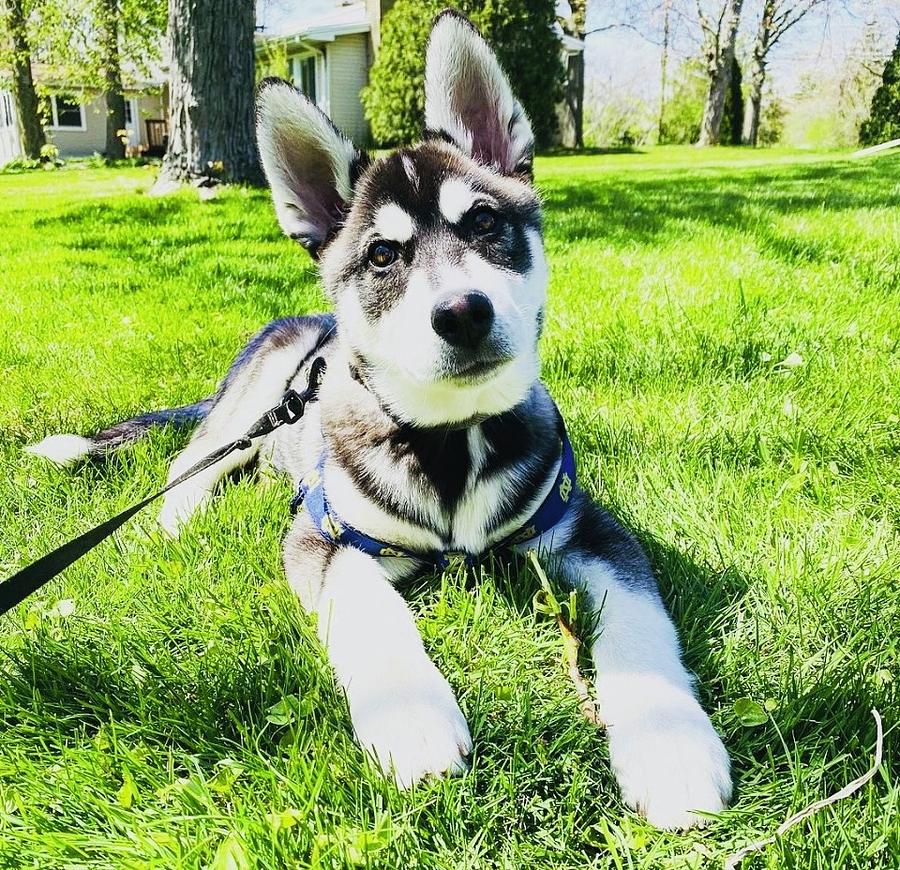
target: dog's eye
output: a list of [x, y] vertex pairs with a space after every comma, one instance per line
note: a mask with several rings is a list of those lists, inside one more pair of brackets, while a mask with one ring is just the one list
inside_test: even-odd
[[472, 226], [476, 234], [481, 235], [486, 235], [494, 232], [497, 228], [499, 223], [499, 219], [495, 212], [487, 208], [480, 208], [472, 213]]
[[368, 254], [368, 259], [371, 264], [380, 269], [386, 268], [395, 262], [397, 258], [397, 251], [395, 247], [385, 242], [381, 241], [373, 244], [370, 248]]

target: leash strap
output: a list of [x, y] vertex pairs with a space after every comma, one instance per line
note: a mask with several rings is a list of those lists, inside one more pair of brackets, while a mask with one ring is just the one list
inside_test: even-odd
[[172, 489], [215, 464], [233, 452], [249, 448], [254, 440], [269, 434], [281, 426], [295, 424], [304, 414], [307, 403], [315, 400], [325, 363], [323, 357], [317, 357], [310, 367], [308, 387], [301, 393], [291, 390], [285, 394], [279, 404], [256, 421], [242, 437], [222, 447], [205, 457], [157, 492], [47, 554], [24, 568], [0, 584], [0, 616], [13, 608], [110, 536], [139, 511]]

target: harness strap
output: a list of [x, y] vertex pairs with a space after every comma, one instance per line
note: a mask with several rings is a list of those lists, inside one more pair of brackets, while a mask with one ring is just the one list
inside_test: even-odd
[[561, 415], [557, 408], [557, 415], [561, 447], [559, 470], [550, 491], [535, 512], [524, 525], [481, 554], [453, 550], [415, 551], [394, 543], [380, 541], [351, 526], [339, 517], [328, 502], [324, 484], [324, 467], [327, 455], [325, 449], [321, 452], [315, 469], [302, 480], [298, 491], [291, 503], [291, 512], [296, 513], [302, 504], [320, 535], [331, 543], [353, 547], [371, 556], [408, 558], [426, 562], [441, 570], [459, 564], [473, 565], [484, 554], [508, 549], [539, 537], [553, 528], [563, 519], [568, 510], [576, 478], [576, 466], [574, 452]]
[[0, 617], [109, 537], [135, 514], [172, 489], [215, 464], [233, 452], [249, 448], [254, 440], [269, 434], [281, 426], [295, 424], [304, 414], [307, 403], [315, 400], [325, 364], [323, 357], [316, 357], [310, 368], [308, 386], [301, 394], [291, 390], [287, 392], [277, 406], [268, 411], [240, 438], [219, 448], [199, 461], [160, 490], [115, 516], [73, 539], [27, 566], [0, 584]]

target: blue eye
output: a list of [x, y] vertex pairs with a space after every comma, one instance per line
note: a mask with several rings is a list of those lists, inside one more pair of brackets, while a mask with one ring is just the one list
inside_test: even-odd
[[368, 254], [368, 259], [371, 264], [377, 268], [382, 269], [386, 268], [393, 264], [397, 258], [397, 251], [395, 247], [383, 241], [379, 241], [374, 243], [369, 249]]

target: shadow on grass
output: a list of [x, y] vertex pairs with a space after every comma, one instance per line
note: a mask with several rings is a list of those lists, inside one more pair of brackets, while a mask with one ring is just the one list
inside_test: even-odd
[[876, 169], [883, 183], [873, 180], [873, 167], [835, 163], [805, 166], [728, 169], [702, 168], [674, 169], [648, 178], [643, 174], [604, 175], [594, 184], [557, 178], [543, 191], [550, 236], [569, 243], [598, 238], [621, 247], [655, 243], [664, 238], [691, 237], [697, 225], [734, 230], [757, 240], [759, 245], [787, 263], [818, 262], [833, 258], [836, 247], [818, 239], [782, 233], [773, 228], [772, 218], [806, 214], [824, 214], [859, 209], [895, 207], [896, 199], [891, 169], [884, 160]]

